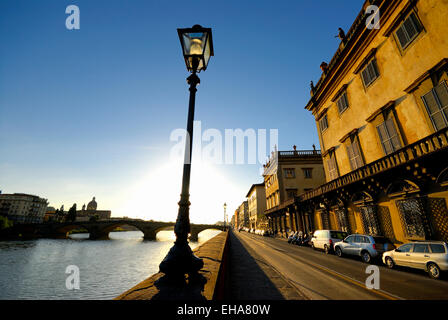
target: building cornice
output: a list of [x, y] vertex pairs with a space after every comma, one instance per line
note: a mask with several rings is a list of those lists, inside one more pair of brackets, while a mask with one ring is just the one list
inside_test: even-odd
[[420, 85], [421, 83], [430, 77], [434, 73], [448, 66], [448, 58], [444, 58], [438, 63], [415, 80], [412, 84], [407, 87], [404, 91], [409, 94], [416, 90]]
[[342, 137], [339, 141], [341, 143], [342, 143], [346, 140], [351, 136], [357, 133], [360, 130], [357, 128], [355, 129], [354, 129], [349, 132]]
[[327, 99], [332, 93], [346, 74], [353, 66], [368, 46], [379, 33], [381, 29], [371, 29], [366, 28], [365, 23], [367, 16], [365, 10], [368, 5], [376, 5], [380, 8], [382, 25], [389, 19], [394, 11], [402, 2], [402, 0], [385, 0], [371, 1], [367, 0], [364, 4], [362, 9], [347, 35], [348, 39], [345, 46], [340, 46], [330, 62], [328, 71], [322, 75], [315, 88], [314, 94], [305, 107], [305, 109], [317, 114], [321, 103]]
[[377, 110], [368, 117], [365, 121], [367, 122], [371, 122], [382, 112], [387, 110], [395, 105], [395, 100], [391, 100], [393, 101], [390, 101], [385, 105]]

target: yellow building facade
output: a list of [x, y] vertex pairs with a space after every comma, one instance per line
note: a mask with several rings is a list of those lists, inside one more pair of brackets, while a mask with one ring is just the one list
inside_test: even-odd
[[[321, 146], [326, 179], [325, 184], [300, 196], [300, 212], [306, 222], [305, 230], [332, 229], [387, 236], [397, 244], [424, 239], [448, 240], [448, 213], [447, 209], [448, 187], [448, 37], [448, 2], [435, 0], [390, 0], [386, 1], [366, 1], [362, 9], [351, 28], [343, 38], [337, 51], [329, 64], [324, 65], [322, 75], [316, 86], [312, 85], [311, 98], [306, 107], [315, 117]], [[371, 5], [376, 5], [379, 10], [379, 19], [376, 28], [368, 27], [366, 22], [372, 17]]]
[[266, 199], [266, 207], [265, 214], [268, 220], [268, 226], [275, 234], [284, 236], [291, 231], [297, 231], [303, 229], [303, 221], [300, 220], [297, 202], [299, 195], [314, 189], [325, 182], [325, 177], [320, 150], [297, 150], [295, 146], [293, 151], [274, 151], [264, 169], [263, 173]]
[[266, 209], [266, 205], [265, 186], [263, 182], [258, 184], [253, 184], [249, 190], [246, 196], [248, 204], [249, 220], [249, 228], [255, 230], [267, 230], [267, 220], [264, 213]]

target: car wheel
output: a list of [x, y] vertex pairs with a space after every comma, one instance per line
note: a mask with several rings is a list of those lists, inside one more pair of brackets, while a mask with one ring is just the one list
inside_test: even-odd
[[427, 269], [429, 276], [434, 279], [439, 279], [440, 277], [440, 268], [434, 263], [430, 263], [429, 265], [428, 263]]
[[324, 250], [325, 254], [329, 254], [330, 250], [328, 246], [326, 245], [324, 245]]
[[361, 254], [362, 261], [365, 263], [370, 263], [371, 261], [371, 256], [367, 251], [363, 251]]
[[395, 264], [392, 258], [390, 257], [386, 257], [385, 261], [388, 268], [390, 269], [394, 268]]
[[340, 247], [336, 247], [335, 250], [335, 252], [338, 257], [342, 257], [343, 254], [341, 249]]

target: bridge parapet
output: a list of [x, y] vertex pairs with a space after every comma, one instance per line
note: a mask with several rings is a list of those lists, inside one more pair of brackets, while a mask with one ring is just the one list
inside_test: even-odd
[[[67, 238], [70, 231], [81, 228], [86, 229], [91, 240], [104, 239], [109, 239], [109, 232], [122, 225], [130, 225], [142, 231], [146, 240], [156, 240], [156, 236], [159, 231], [173, 228], [175, 224], [174, 222], [169, 222], [149, 221], [129, 219], [112, 219], [110, 220], [88, 221], [80, 221], [60, 223], [51, 223], [37, 224], [21, 225], [17, 226], [16, 234], [27, 234], [34, 237], [49, 238], [56, 238], [60, 239]], [[201, 225], [191, 224], [191, 232], [190, 241], [198, 241], [198, 234], [204, 230], [209, 229], [215, 229], [222, 230], [222, 227], [215, 225]]]

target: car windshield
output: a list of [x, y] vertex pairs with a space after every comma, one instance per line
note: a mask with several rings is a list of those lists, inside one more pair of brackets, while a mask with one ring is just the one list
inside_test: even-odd
[[339, 239], [343, 240], [346, 236], [347, 238], [347, 233], [343, 232], [335, 231], [331, 231], [331, 233], [330, 234], [331, 238], [335, 239]]

